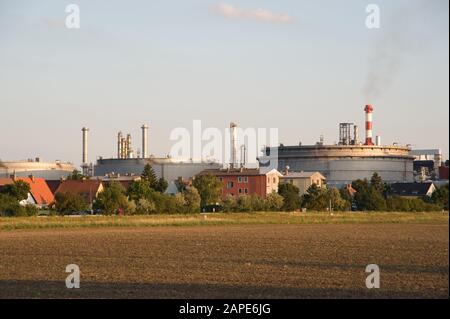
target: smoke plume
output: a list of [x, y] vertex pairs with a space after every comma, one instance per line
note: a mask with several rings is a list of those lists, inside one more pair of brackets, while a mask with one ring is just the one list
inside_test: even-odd
[[428, 25], [444, 12], [448, 12], [448, 1], [435, 0], [431, 1], [420, 0], [408, 2], [390, 13], [384, 12], [381, 7], [381, 25], [380, 29], [372, 29], [368, 32], [379, 32], [382, 34], [375, 34], [376, 38], [373, 43], [369, 58], [369, 68], [363, 89], [364, 96], [369, 101], [380, 98], [382, 94], [390, 88], [407, 59], [412, 56], [419, 54], [426, 50], [429, 44], [429, 40], [435, 31], [430, 29]]

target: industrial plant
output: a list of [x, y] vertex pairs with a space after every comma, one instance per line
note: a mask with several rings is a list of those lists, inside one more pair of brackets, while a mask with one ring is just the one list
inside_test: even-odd
[[264, 155], [259, 159], [260, 165], [264, 166], [277, 161], [278, 170], [283, 171], [287, 166], [293, 171], [305, 171], [320, 172], [327, 180], [327, 185], [341, 186], [347, 184], [356, 179], [370, 178], [376, 171], [385, 182], [414, 182], [413, 166], [414, 158], [411, 154], [410, 146], [390, 145], [381, 145], [381, 136], [377, 136], [373, 142], [373, 123], [372, 118], [374, 109], [372, 105], [366, 105], [364, 109], [365, 113], [365, 142], [360, 142], [358, 126], [351, 123], [339, 123], [339, 142], [334, 145], [324, 145], [323, 140], [313, 145], [304, 145], [269, 147], [265, 149]]
[[[351, 122], [339, 123], [339, 142], [327, 146], [322, 138], [314, 145], [268, 146], [262, 150], [262, 155], [257, 159], [261, 169], [276, 169], [280, 172], [290, 171], [291, 173], [318, 172], [326, 179], [327, 185], [340, 187], [358, 179], [370, 178], [374, 173], [378, 173], [384, 181], [389, 183], [404, 182], [420, 182], [443, 179], [448, 180], [448, 166], [442, 164], [442, 154], [440, 149], [420, 150], [412, 150], [410, 145], [382, 144], [380, 135], [373, 136], [373, 115], [374, 109], [372, 105], [366, 105], [364, 109], [365, 115], [365, 136], [363, 141], [359, 140], [359, 126]], [[229, 127], [230, 149], [230, 163], [225, 163], [209, 160], [175, 159], [170, 157], [156, 157], [149, 152], [149, 127], [146, 123], [141, 126], [141, 138], [139, 144], [141, 149], [133, 147], [131, 134], [118, 131], [116, 140], [117, 156], [112, 158], [97, 157], [96, 163], [90, 162], [88, 156], [89, 127], [82, 127], [82, 145], [81, 168], [83, 175], [105, 180], [135, 178], [141, 174], [147, 164], [152, 166], [157, 178], [164, 178], [169, 184], [168, 192], [176, 192], [175, 181], [188, 180], [203, 171], [226, 168], [233, 170], [246, 167], [246, 145], [238, 146], [237, 123], [231, 122]], [[33, 176], [50, 180], [64, 179], [76, 169], [73, 164], [59, 161], [51, 162], [44, 162], [39, 158], [22, 161], [0, 161], [0, 177], [9, 177], [13, 175], [19, 177]]]
[[141, 141], [142, 152], [133, 149], [131, 134], [127, 134], [125, 138], [121, 130], [117, 135], [117, 158], [107, 158], [99, 157], [94, 165], [88, 162], [87, 151], [87, 132], [90, 130], [86, 128], [81, 129], [83, 133], [82, 140], [82, 159], [83, 163], [82, 166], [84, 175], [93, 176], [103, 179], [125, 178], [127, 177], [132, 178], [141, 174], [147, 164], [151, 165], [157, 178], [164, 178], [169, 184], [168, 192], [176, 192], [176, 188], [174, 184], [176, 180], [191, 178], [205, 169], [211, 169], [220, 168], [222, 164], [212, 161], [202, 161], [198, 162], [190, 159], [180, 160], [176, 160], [169, 157], [163, 157], [159, 158], [149, 154], [148, 137], [149, 126], [145, 123], [141, 127], [142, 136]]
[[75, 170], [75, 166], [71, 163], [67, 162], [56, 161], [52, 162], [44, 162], [41, 158], [37, 157], [37, 158], [20, 161], [0, 161], [0, 178], [7, 178], [11, 176], [23, 177], [27, 177], [31, 175], [49, 180], [58, 180], [61, 178], [67, 177], [70, 174]]

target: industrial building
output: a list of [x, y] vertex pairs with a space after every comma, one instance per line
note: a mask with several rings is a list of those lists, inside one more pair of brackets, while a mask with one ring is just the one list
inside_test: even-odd
[[417, 182], [423, 182], [429, 180], [436, 180], [445, 179], [445, 174], [442, 161], [443, 161], [442, 151], [439, 149], [414, 149], [416, 150], [411, 150], [410, 155], [414, 156], [414, 177]]
[[332, 145], [324, 145], [322, 140], [314, 145], [305, 145], [270, 147], [265, 148], [264, 155], [258, 159], [261, 166], [270, 166], [274, 164], [282, 172], [288, 166], [292, 171], [319, 172], [327, 179], [327, 184], [339, 187], [358, 179], [370, 178], [376, 171], [388, 183], [398, 182], [410, 182], [414, 181], [413, 168], [414, 157], [410, 155], [410, 150], [409, 146], [391, 145], [381, 145], [381, 138], [377, 136], [374, 144], [372, 133], [372, 118], [373, 108], [370, 104], [365, 106], [366, 121], [365, 126], [366, 135], [364, 143], [359, 142], [358, 127], [352, 123], [340, 123], [339, 130], [339, 143]]
[[151, 158], [127, 158], [123, 159], [117, 158], [111, 158], [107, 159], [99, 158], [94, 167], [95, 176], [104, 176], [112, 174], [114, 175], [125, 176], [141, 175], [146, 164], [150, 164], [155, 172], [156, 178], [163, 178], [170, 182], [176, 180], [180, 177], [184, 179], [189, 179], [205, 169], [214, 169], [222, 167], [219, 163], [213, 162], [197, 162], [189, 160], [183, 161], [177, 161], [170, 158]]
[[66, 177], [72, 173], [75, 167], [72, 163], [56, 161], [54, 162], [45, 162], [38, 158], [33, 159], [29, 159], [25, 161], [0, 161], [0, 178], [8, 178], [12, 176], [23, 177], [27, 177], [31, 175], [38, 178], [42, 178], [48, 180], [58, 180]]
[[122, 176], [137, 176], [141, 175], [146, 165], [151, 164], [157, 178], [164, 178], [169, 184], [169, 192], [176, 192], [175, 181], [179, 179], [187, 179], [191, 178], [202, 171], [208, 169], [217, 169], [223, 166], [216, 162], [208, 161], [176, 160], [168, 157], [164, 158], [158, 158], [148, 154], [148, 125], [144, 124], [141, 128], [142, 134], [142, 153], [133, 150], [131, 141], [131, 135], [127, 134], [125, 138], [120, 131], [117, 136], [117, 158], [98, 158], [96, 163], [91, 170], [92, 164], [88, 164], [87, 153], [87, 133], [88, 129], [83, 128], [83, 166], [90, 175], [102, 178], [109, 176], [115, 176], [116, 178]]

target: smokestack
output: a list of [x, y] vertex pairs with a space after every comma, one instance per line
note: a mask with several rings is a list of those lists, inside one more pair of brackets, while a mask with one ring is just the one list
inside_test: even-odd
[[374, 143], [378, 146], [381, 146], [381, 136], [377, 135], [376, 138], [376, 143]]
[[237, 159], [237, 126], [235, 123], [231, 122], [230, 125], [230, 134], [231, 158], [230, 168], [234, 168], [236, 167]]
[[141, 128], [142, 132], [142, 158], [148, 158], [148, 125], [144, 124], [143, 124]]
[[87, 164], [88, 162], [88, 135], [89, 129], [85, 127], [83, 127], [82, 130], [82, 162], [83, 164]]
[[117, 158], [122, 158], [122, 132], [118, 132], [117, 142], [118, 144], [117, 154]]
[[372, 105], [366, 105], [364, 110], [365, 110], [366, 134], [366, 138], [365, 145], [373, 145], [372, 136], [372, 117], [373, 109]]
[[354, 145], [358, 145], [359, 143], [359, 129], [357, 125], [354, 125]]

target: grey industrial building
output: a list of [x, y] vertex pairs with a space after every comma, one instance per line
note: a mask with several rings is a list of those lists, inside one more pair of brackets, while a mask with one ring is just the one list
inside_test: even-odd
[[276, 148], [266, 148], [266, 156], [260, 157], [260, 164], [263, 166], [273, 161], [281, 172], [287, 167], [293, 171], [317, 171], [324, 175], [328, 185], [342, 186], [354, 180], [359, 179], [369, 178], [376, 172], [387, 182], [411, 182], [414, 180], [413, 171], [413, 157], [409, 155], [409, 148], [399, 146], [353, 145], [322, 145], [299, 146], [281, 146]]
[[414, 182], [413, 167], [414, 156], [410, 155], [410, 150], [409, 146], [389, 145], [381, 145], [381, 139], [378, 135], [373, 144], [372, 139], [372, 118], [373, 106], [367, 105], [365, 109], [366, 113], [366, 136], [364, 144], [358, 140], [358, 127], [352, 123], [340, 123], [339, 130], [339, 143], [334, 145], [324, 145], [323, 140], [315, 145], [306, 145], [267, 147], [264, 156], [258, 158], [261, 166], [274, 166], [283, 172], [288, 166], [291, 171], [319, 171], [326, 179], [328, 185], [342, 186], [358, 179], [370, 178], [376, 171], [388, 183], [398, 182]]
[[178, 161], [173, 160], [169, 158], [122, 158], [124, 159], [114, 158], [105, 159], [99, 158], [94, 167], [95, 176], [103, 176], [111, 174], [116, 175], [140, 175], [143, 171], [146, 164], [150, 164], [158, 178], [163, 178], [170, 182], [176, 180], [181, 177], [185, 179], [190, 178], [195, 175], [206, 169], [216, 169], [221, 167], [220, 163], [212, 162]]

